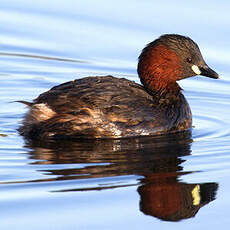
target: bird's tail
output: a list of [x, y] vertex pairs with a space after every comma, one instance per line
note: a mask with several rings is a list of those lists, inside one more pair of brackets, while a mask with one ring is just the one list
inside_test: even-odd
[[12, 102], [16, 102], [24, 104], [30, 107], [34, 104], [33, 103], [25, 101], [24, 101], [18, 100], [20, 101], [14, 101]]

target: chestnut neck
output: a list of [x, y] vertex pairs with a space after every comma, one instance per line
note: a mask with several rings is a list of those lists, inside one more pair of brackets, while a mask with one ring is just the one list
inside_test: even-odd
[[146, 90], [150, 92], [150, 93], [154, 93], [159, 92], [160, 94], [164, 93], [168, 93], [177, 94], [182, 90], [176, 82], [182, 75], [182, 67], [180, 59], [175, 51], [169, 49], [166, 45], [162, 44], [158, 44], [150, 43], [142, 52], [139, 58], [138, 68], [138, 72], [140, 79]]

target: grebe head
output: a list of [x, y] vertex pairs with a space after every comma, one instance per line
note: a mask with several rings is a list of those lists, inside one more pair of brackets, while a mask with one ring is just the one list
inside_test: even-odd
[[147, 89], [152, 90], [175, 90], [175, 88], [178, 88], [176, 81], [189, 77], [197, 75], [201, 75], [217, 79], [219, 75], [209, 67], [205, 62], [198, 46], [193, 40], [187, 37], [181, 35], [171, 34], [167, 34], [162, 36], [154, 41], [148, 44], [142, 51], [139, 57], [138, 68], [138, 73], [142, 83]]

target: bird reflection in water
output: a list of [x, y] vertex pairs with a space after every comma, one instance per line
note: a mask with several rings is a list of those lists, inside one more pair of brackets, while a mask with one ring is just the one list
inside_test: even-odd
[[[153, 216], [166, 221], [177, 221], [195, 216], [199, 209], [215, 199], [216, 194], [218, 187], [218, 183], [212, 183], [190, 184], [180, 181], [180, 176], [186, 174], [193, 173], [183, 171], [182, 163], [185, 162], [184, 156], [190, 155], [191, 150], [190, 147], [192, 141], [190, 131], [177, 134], [172, 134], [167, 136], [155, 137], [144, 137], [138, 138], [94, 140], [81, 140], [50, 142], [27, 142], [27, 146], [31, 149], [30, 154], [32, 159], [38, 159], [37, 164], [76, 164], [76, 168], [53, 169], [45, 170], [54, 175], [56, 175], [56, 179], [48, 179], [51, 180], [64, 180], [115, 177], [125, 175], [140, 175], [142, 179], [137, 179], [138, 192], [140, 196], [140, 209], [144, 214]], [[62, 190], [59, 192], [98, 190], [129, 186], [133, 186], [133, 184], [125, 184], [113, 183], [102, 185], [101, 182], [99, 186], [93, 187], [85, 187], [73, 189], [74, 188]], [[77, 166], [82, 163], [87, 165], [84, 168]]]

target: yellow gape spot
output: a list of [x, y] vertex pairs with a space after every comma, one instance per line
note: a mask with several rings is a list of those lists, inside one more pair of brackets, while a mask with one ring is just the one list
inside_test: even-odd
[[191, 67], [194, 73], [198, 75], [202, 74], [201, 73], [201, 72], [198, 66], [196, 65], [194, 65]]
[[196, 185], [192, 191], [193, 203], [194, 206], [196, 206], [200, 204], [201, 197], [200, 196], [200, 185]]

